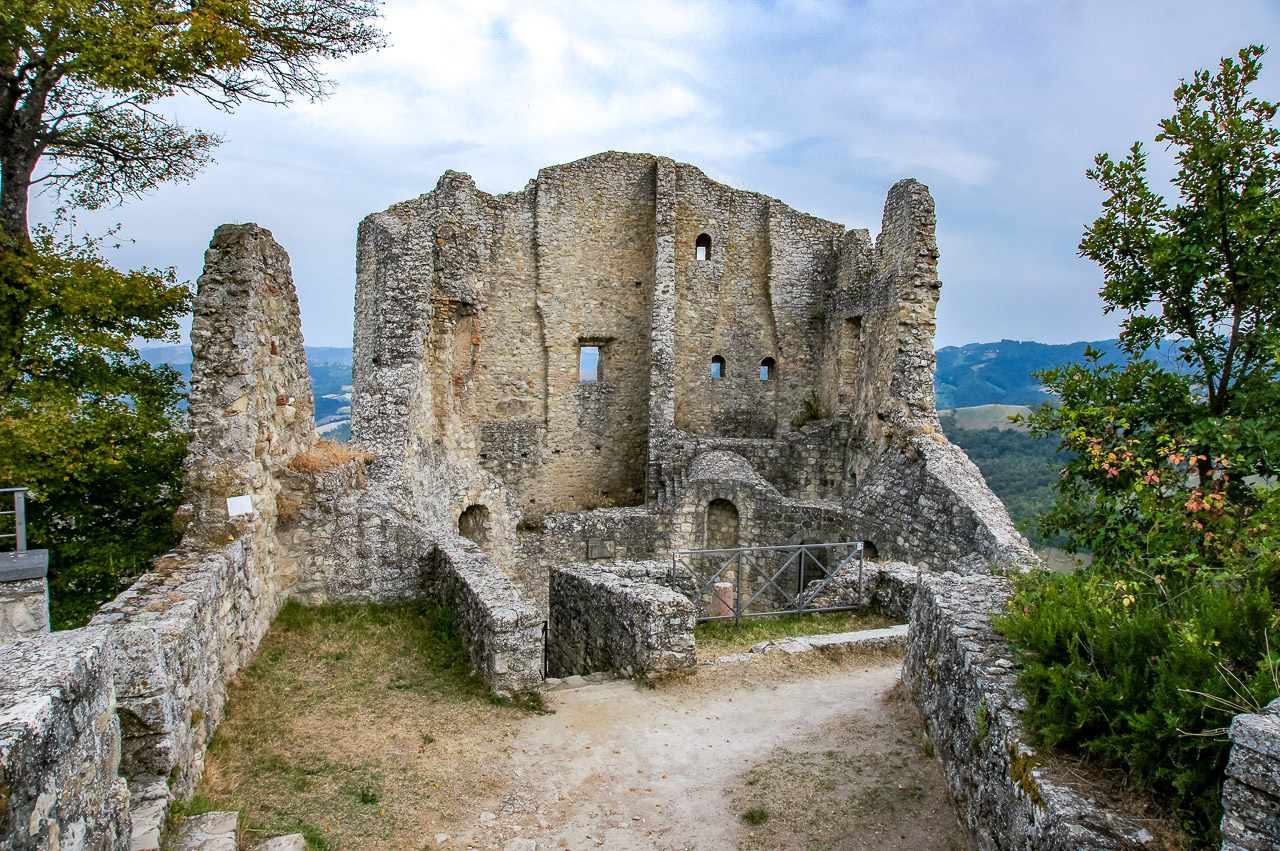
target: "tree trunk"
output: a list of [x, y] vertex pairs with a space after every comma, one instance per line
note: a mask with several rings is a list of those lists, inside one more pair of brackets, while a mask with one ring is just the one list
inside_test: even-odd
[[13, 250], [30, 243], [28, 212], [29, 194], [33, 173], [39, 157], [23, 156], [23, 152], [6, 152], [0, 172], [0, 249]]

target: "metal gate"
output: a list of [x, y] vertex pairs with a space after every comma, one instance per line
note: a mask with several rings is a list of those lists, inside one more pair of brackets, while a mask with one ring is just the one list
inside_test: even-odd
[[698, 621], [762, 616], [850, 610], [857, 606], [841, 605], [815, 607], [814, 603], [838, 576], [849, 576], [856, 570], [859, 601], [863, 598], [864, 551], [862, 542], [833, 543], [675, 551], [672, 556], [671, 586], [683, 590], [695, 603]]

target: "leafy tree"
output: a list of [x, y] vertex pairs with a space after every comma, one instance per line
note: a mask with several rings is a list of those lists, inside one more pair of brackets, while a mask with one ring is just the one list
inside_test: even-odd
[[[1130, 549], [1150, 519], [1141, 508], [1144, 487], [1156, 483], [1221, 494], [1246, 508], [1251, 498], [1245, 475], [1275, 476], [1280, 470], [1280, 426], [1270, 412], [1280, 409], [1280, 160], [1280, 132], [1273, 123], [1278, 108], [1249, 94], [1261, 70], [1262, 47], [1252, 46], [1239, 52], [1239, 61], [1224, 59], [1216, 76], [1202, 70], [1175, 90], [1176, 113], [1162, 122], [1156, 139], [1176, 150], [1178, 200], [1173, 206], [1149, 188], [1141, 142], [1119, 163], [1102, 153], [1087, 175], [1108, 193], [1101, 216], [1086, 230], [1079, 253], [1102, 266], [1104, 311], [1123, 313], [1120, 346], [1130, 359], [1123, 366], [1101, 363], [1102, 353], [1089, 350], [1084, 364], [1070, 364], [1036, 374], [1064, 403], [1056, 408], [1045, 407], [1028, 419], [1034, 434], [1056, 434], [1078, 457], [1065, 470], [1057, 509], [1045, 519], [1046, 532], [1065, 531], [1097, 553]], [[1143, 354], [1161, 348], [1174, 351], [1186, 371], [1168, 369]], [[1145, 469], [1121, 469], [1107, 460], [1132, 456], [1149, 461]]]
[[72, 207], [97, 208], [142, 195], [164, 182], [190, 180], [208, 161], [221, 138], [167, 119], [161, 109], [164, 98], [191, 94], [228, 113], [246, 101], [285, 103], [295, 96], [320, 97], [328, 90], [320, 62], [378, 47], [383, 37], [372, 25], [377, 0], [8, 0], [0, 10], [0, 483], [32, 487], [32, 542], [52, 547], [51, 588], [69, 593], [53, 599], [56, 620], [73, 625], [119, 590], [119, 579], [137, 571], [177, 539], [169, 521], [180, 494], [180, 465], [186, 443], [178, 407], [182, 389], [176, 372], [144, 363], [131, 346], [136, 338], [176, 340], [178, 321], [189, 308], [190, 290], [169, 270], [116, 271], [101, 257], [99, 242], [57, 236], [54, 228], [29, 228], [28, 207], [31, 187], [51, 189]]
[[[1105, 363], [1101, 352], [1089, 349], [1083, 362], [1037, 373], [1061, 401], [1027, 418], [1034, 434], [1055, 436], [1069, 453], [1041, 532], [1067, 534], [1070, 544], [1092, 548], [1093, 564], [1068, 578], [1035, 573], [1018, 580], [1008, 613], [998, 622], [1021, 656], [1027, 719], [1049, 745], [1072, 749], [1127, 772], [1131, 782], [1167, 803], [1196, 848], [1217, 847], [1222, 778], [1229, 748], [1222, 729], [1235, 712], [1255, 711], [1280, 693], [1280, 535], [1280, 489], [1271, 483], [1280, 469], [1280, 286], [1280, 134], [1273, 125], [1277, 107], [1251, 96], [1265, 50], [1254, 45], [1223, 61], [1216, 75], [1202, 70], [1175, 90], [1175, 115], [1161, 122], [1157, 139], [1176, 151], [1178, 199], [1171, 204], [1150, 189], [1140, 143], [1119, 163], [1101, 154], [1087, 175], [1107, 192], [1102, 214], [1085, 232], [1079, 253], [1102, 266], [1104, 310], [1123, 314], [1121, 344], [1126, 363]], [[1185, 370], [1172, 370], [1143, 355], [1152, 348], [1173, 349]]]
[[[4, 161], [0, 198], [0, 233], [12, 240], [27, 237], [27, 195], [32, 184], [47, 183], [68, 194], [73, 204], [93, 208], [144, 193], [165, 181], [189, 179], [206, 164], [219, 137], [183, 127], [156, 111], [157, 102], [176, 94], [192, 94], [227, 112], [246, 101], [284, 102], [294, 95], [321, 97], [328, 86], [317, 65], [322, 61], [379, 47], [382, 35], [369, 23], [376, 12], [376, 0], [20, 0], [10, 0], [0, 15], [0, 151]], [[51, 164], [48, 173], [33, 176], [42, 158]]]

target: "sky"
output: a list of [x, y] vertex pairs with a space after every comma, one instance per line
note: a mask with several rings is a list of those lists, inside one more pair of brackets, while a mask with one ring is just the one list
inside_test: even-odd
[[[1084, 226], [1099, 215], [1103, 195], [1083, 174], [1099, 151], [1121, 156], [1137, 139], [1148, 143], [1154, 184], [1167, 187], [1172, 158], [1152, 141], [1178, 81], [1251, 43], [1271, 44], [1280, 30], [1280, 5], [1271, 0], [1162, 1], [1044, 0], [686, 1], [386, 0], [381, 22], [389, 47], [323, 66], [335, 87], [328, 99], [283, 107], [252, 104], [226, 115], [190, 99], [163, 103], [181, 122], [226, 136], [213, 165], [188, 184], [170, 185], [121, 207], [77, 215], [78, 226], [93, 234], [121, 224], [117, 266], [175, 267], [182, 278], [196, 280], [213, 230], [223, 222], [255, 222], [269, 229], [290, 254], [308, 345], [351, 346], [356, 226], [364, 216], [431, 190], [446, 168], [466, 172], [491, 194], [519, 190], [542, 168], [608, 150], [654, 153], [696, 165], [717, 181], [773, 196], [804, 212], [878, 233], [886, 192], [901, 177], [927, 183], [936, 201], [941, 288], [936, 345], [1015, 339], [1059, 343], [1114, 337], [1117, 317], [1102, 314], [1099, 270], [1075, 254]], [[1280, 50], [1256, 89], [1262, 97], [1280, 101]], [[33, 202], [33, 218], [47, 217], [57, 200], [43, 196]]]

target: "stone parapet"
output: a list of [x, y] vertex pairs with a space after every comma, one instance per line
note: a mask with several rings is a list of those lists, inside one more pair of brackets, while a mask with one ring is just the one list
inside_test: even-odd
[[1009, 646], [992, 626], [992, 614], [1002, 608], [1009, 597], [1009, 580], [992, 576], [936, 575], [922, 572], [911, 612], [910, 633], [902, 677], [922, 715], [953, 800], [979, 851], [1081, 851], [1150, 848], [1151, 835], [1136, 821], [1098, 804], [1091, 796], [1068, 787], [1059, 773], [1046, 768], [1031, 745], [1017, 713], [1026, 705], [1015, 693], [1016, 673]]
[[39, 640], [19, 642], [0, 648], [0, 847], [8, 851], [31, 849], [82, 849], [86, 851], [123, 851], [130, 846], [129, 794], [124, 780], [117, 775], [122, 736], [116, 713], [112, 674], [116, 649], [108, 629], [88, 628], [52, 634]]
[[223, 717], [228, 681], [252, 656], [275, 615], [281, 599], [252, 557], [252, 541], [234, 541], [217, 550], [174, 554], [158, 560], [153, 571], [139, 578], [129, 590], [101, 608], [91, 625], [114, 628], [121, 649], [114, 659], [114, 674], [123, 734], [122, 772], [133, 785], [145, 784], [148, 778], [167, 778], [173, 796], [182, 799], [190, 797], [202, 774], [205, 748]]
[[554, 568], [551, 575], [547, 652], [551, 676], [559, 677], [606, 671], [632, 676], [662, 674], [693, 667], [696, 663], [693, 631], [695, 616], [693, 604], [683, 595], [647, 579], [624, 577], [590, 565], [573, 565]]
[[441, 538], [428, 556], [424, 580], [426, 593], [452, 612], [455, 624], [469, 646], [472, 662], [493, 694], [504, 696], [531, 691], [542, 682], [543, 619], [510, 579], [485, 556], [478, 546], [460, 536], [446, 535]]

